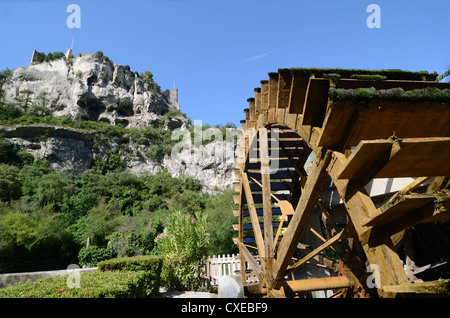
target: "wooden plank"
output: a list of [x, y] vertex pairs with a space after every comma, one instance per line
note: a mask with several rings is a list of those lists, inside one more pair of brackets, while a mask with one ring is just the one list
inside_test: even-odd
[[289, 102], [289, 113], [294, 114], [301, 114], [303, 111], [306, 93], [309, 81], [310, 75], [300, 72], [292, 73], [291, 92]]
[[416, 210], [435, 199], [435, 196], [431, 194], [411, 194], [398, 197], [397, 196], [397, 200], [391, 200], [386, 203], [379, 208], [380, 214], [369, 218], [362, 221], [362, 225], [367, 226], [378, 226], [388, 224], [402, 217], [412, 211]]
[[259, 256], [263, 258], [265, 254], [263, 237], [259, 226], [259, 222], [255, 206], [249, 184], [247, 173], [243, 172], [241, 178], [242, 176], [242, 182], [248, 209], [250, 213], [250, 217], [253, 225], [256, 242], [258, 249]]
[[446, 115], [449, 111], [449, 103], [428, 102], [418, 103], [399, 102], [383, 100], [376, 100], [370, 103], [362, 104], [355, 101], [340, 101], [334, 102], [327, 112], [322, 131], [318, 145], [322, 147], [326, 147], [339, 150], [355, 146], [362, 140], [385, 139], [394, 134], [399, 138], [450, 137], [450, 116]]
[[259, 279], [259, 281], [263, 281], [263, 273], [261, 267], [258, 263], [254, 257], [243, 243], [239, 243], [239, 249], [243, 256]]
[[[243, 226], [243, 230], [251, 230], [253, 229], [253, 225], [250, 223], [244, 223]], [[281, 224], [283, 227], [284, 223], [285, 222], [277, 222], [269, 225], [269, 229], [270, 228], [278, 227]], [[262, 229], [266, 229], [266, 227], [264, 223], [259, 223], [259, 228]], [[235, 224], [233, 224], [233, 229], [236, 231], [240, 230], [239, 229], [239, 225]]]
[[261, 114], [261, 89], [259, 88], [255, 88], [254, 92], [255, 98], [255, 112], [257, 116], [260, 114]]
[[[272, 181], [271, 184], [271, 190], [274, 192], [281, 191], [285, 192], [285, 191], [290, 189], [290, 187], [291, 183], [287, 181]], [[249, 180], [250, 182], [250, 187], [253, 193], [256, 192], [261, 191], [261, 189], [259, 185]]]
[[274, 250], [273, 247], [272, 208], [272, 201], [270, 184], [271, 184], [269, 167], [268, 142], [267, 129], [260, 129], [259, 133], [260, 149], [261, 168], [262, 186], [262, 196], [264, 216], [264, 233], [265, 255], [268, 258], [272, 258]]
[[259, 83], [261, 83], [261, 111], [265, 111], [269, 109], [269, 102], [268, 98], [269, 88], [269, 81], [267, 80], [263, 80]]
[[307, 226], [310, 217], [317, 203], [318, 195], [322, 189], [326, 181], [328, 176], [325, 169], [330, 161], [331, 156], [331, 152], [329, 151], [324, 152], [320, 151], [316, 155], [312, 168], [305, 185], [304, 189], [288, 227], [280, 243], [277, 253], [277, 257], [274, 275], [275, 288], [280, 286], [288, 266], [299, 242]]
[[450, 118], [449, 114], [450, 106], [448, 103], [440, 103], [430, 102], [416, 103], [385, 101], [379, 100], [371, 103], [360, 114], [358, 122], [355, 126], [352, 136], [348, 139], [347, 146], [353, 146], [358, 144], [361, 140], [376, 139], [385, 139], [394, 134], [399, 138], [443, 137], [450, 137]]
[[376, 173], [380, 170], [389, 159], [393, 143], [391, 140], [369, 140], [367, 141], [361, 141], [348, 158], [346, 164], [341, 172], [337, 174], [337, 179], [352, 179], [363, 180], [362, 183], [366, 183], [371, 180]]
[[398, 285], [388, 285], [382, 286], [383, 291], [386, 292], [398, 294], [401, 293], [429, 294], [440, 294], [448, 296], [450, 289], [450, 279], [444, 279], [446, 280], [441, 280], [429, 282], [415, 283], [410, 283]]
[[241, 201], [241, 195], [239, 194], [233, 194], [233, 200], [236, 205], [239, 205]]
[[309, 125], [319, 127], [321, 127], [325, 116], [326, 110], [328, 103], [328, 91], [330, 87], [330, 80], [322, 78], [310, 78], [308, 88], [306, 95], [306, 99], [304, 104], [303, 113], [302, 125]]
[[[270, 176], [272, 180], [287, 180], [291, 179], [293, 174], [296, 171], [292, 170], [286, 170], [278, 169], [273, 171], [275, 173], [271, 173]], [[248, 175], [250, 177], [252, 177], [256, 179], [257, 180], [261, 180], [261, 173], [259, 172], [250, 172], [249, 170]]]
[[[353, 127], [358, 119], [360, 110], [362, 112], [360, 105], [350, 101], [345, 101], [341, 102], [334, 102], [328, 110], [325, 118], [317, 145], [319, 147], [326, 147], [330, 149], [341, 150], [345, 149], [345, 142], [352, 133]], [[369, 140], [375, 138], [365, 138]], [[392, 134], [387, 136], [388, 137], [392, 135]]]
[[399, 141], [399, 145], [400, 149], [394, 154], [384, 166], [374, 177], [378, 178], [405, 177], [440, 176], [450, 176], [450, 137], [444, 138], [435, 137], [437, 138], [419, 138], [403, 139]]
[[[281, 209], [276, 207], [272, 207], [272, 215], [282, 215]], [[257, 208], [256, 211], [257, 216], [263, 216], [263, 209], [261, 208]], [[249, 217], [250, 215], [249, 211], [248, 209], [244, 209], [243, 212], [243, 216], [245, 217]]]
[[[287, 199], [289, 196], [289, 194], [285, 193], [280, 193], [276, 194], [271, 194], [273, 195], [269, 198], [269, 202], [272, 203], [277, 203], [279, 199], [280, 200], [287, 200]], [[263, 203], [263, 194], [255, 194], [255, 193], [251, 196], [253, 196], [253, 201], [255, 204], [262, 203]], [[261, 189], [257, 190], [260, 191], [261, 191]]]
[[391, 235], [405, 230], [415, 225], [420, 223], [435, 222], [443, 222], [450, 221], [450, 200], [447, 201], [436, 203], [433, 201], [429, 202], [415, 210], [411, 211], [407, 214], [389, 223], [384, 225], [384, 226]]
[[[270, 160], [269, 163], [270, 164], [277, 164], [279, 168], [287, 168], [292, 167], [292, 165], [287, 156], [286, 158], [275, 158]], [[249, 163], [248, 165], [248, 169], [252, 169], [251, 170], [260, 168], [260, 162], [256, 162], [252, 163]], [[295, 159], [293, 160], [298, 161], [298, 159]]]
[[249, 108], [245, 108], [244, 111], [245, 117], [247, 122], [248, 121], [250, 120], [250, 112]]
[[275, 108], [277, 107], [278, 95], [278, 83], [279, 73], [273, 72], [272, 72], [268, 74], [269, 76], [269, 86], [268, 97], [269, 109], [271, 108]]
[[366, 182], [373, 178], [413, 177], [450, 175], [450, 138], [409, 138], [395, 141], [383, 140], [361, 141], [350, 156], [342, 170], [337, 177], [340, 179], [357, 179]]
[[256, 121], [256, 111], [255, 100], [256, 99], [252, 98], [247, 99], [247, 100], [249, 104], [249, 111], [250, 121]]
[[292, 75], [290, 71], [291, 70], [287, 70], [281, 71], [280, 69], [279, 73], [278, 84], [278, 91], [277, 108], [288, 108], [289, 106], [289, 101], [291, 93], [292, 79]]

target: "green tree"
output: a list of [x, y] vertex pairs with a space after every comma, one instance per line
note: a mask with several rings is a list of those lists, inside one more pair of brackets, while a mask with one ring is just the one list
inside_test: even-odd
[[0, 164], [0, 200], [7, 202], [11, 200], [16, 200], [20, 198], [22, 194], [21, 185], [22, 187], [22, 181], [20, 177], [20, 171], [17, 167], [5, 164]]
[[210, 234], [210, 243], [208, 252], [210, 256], [217, 255], [238, 253], [238, 249], [233, 240], [235, 233], [232, 226], [237, 221], [232, 212], [234, 204], [233, 197], [233, 190], [228, 190], [210, 199], [205, 209], [205, 213], [208, 217], [207, 229]]
[[31, 95], [34, 95], [34, 92], [28, 89], [23, 90], [19, 91], [19, 96], [14, 99], [19, 102], [24, 110], [27, 110], [31, 101]]

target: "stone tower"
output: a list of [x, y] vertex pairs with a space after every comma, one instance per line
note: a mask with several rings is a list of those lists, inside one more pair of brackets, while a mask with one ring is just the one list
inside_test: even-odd
[[170, 93], [169, 100], [171, 105], [175, 107], [178, 110], [180, 110], [180, 107], [178, 103], [178, 90], [179, 89], [175, 88], [170, 91]]

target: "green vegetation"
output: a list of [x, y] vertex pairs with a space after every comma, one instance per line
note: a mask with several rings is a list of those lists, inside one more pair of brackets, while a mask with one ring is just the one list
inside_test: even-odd
[[[0, 272], [10, 272], [44, 270], [63, 268], [72, 263], [94, 266], [101, 260], [117, 257], [140, 255], [158, 254], [159, 251], [155, 243], [156, 236], [167, 226], [169, 217], [178, 213], [191, 214], [203, 213], [208, 216], [207, 233], [214, 233], [214, 244], [209, 244], [206, 248], [206, 254], [231, 253], [235, 251], [235, 247], [230, 245], [232, 234], [232, 196], [228, 191], [218, 196], [209, 196], [201, 192], [202, 186], [194, 179], [186, 177], [174, 178], [167, 172], [161, 172], [155, 175], [136, 176], [125, 170], [122, 166], [120, 154], [116, 153], [97, 163], [90, 169], [79, 175], [66, 175], [48, 170], [48, 162], [36, 159], [4, 139], [0, 140]], [[90, 246], [85, 248], [87, 237], [90, 241]]]
[[325, 74], [339, 74], [343, 78], [352, 78], [352, 76], [365, 75], [363, 76], [374, 75], [383, 76], [389, 79], [420, 80], [435, 81], [438, 75], [438, 72], [430, 73], [427, 71], [419, 71], [415, 72], [411, 71], [406, 71], [398, 69], [370, 70], [362, 69], [352, 69], [330, 68], [284, 68], [277, 70], [280, 72], [285, 72], [289, 71], [292, 73], [299, 73], [307, 75], [314, 75], [319, 78]]
[[432, 87], [428, 87], [423, 89], [415, 89], [410, 91], [406, 91], [401, 88], [395, 88], [383, 90], [377, 90], [372, 87], [370, 88], [344, 89], [334, 88], [330, 88], [329, 93], [330, 98], [336, 101], [343, 100], [356, 100], [362, 102], [368, 102], [374, 99], [379, 99], [400, 101], [417, 102], [425, 101], [432, 102], [450, 102], [450, 89], [440, 89]]
[[33, 57], [33, 61], [32, 62], [42, 63], [43, 62], [49, 62], [65, 57], [65, 54], [62, 52], [55, 52], [51, 53], [51, 52], [46, 55], [45, 53], [39, 52], [36, 51]]
[[193, 214], [189, 213], [185, 214], [180, 212], [176, 212], [168, 216], [168, 220], [167, 225], [164, 231], [158, 235], [156, 239], [159, 253], [162, 255], [164, 263], [162, 273], [162, 278], [169, 291], [180, 290], [199, 290], [205, 285], [206, 281], [204, 277], [204, 271], [205, 261], [208, 254], [209, 238], [207, 227], [206, 215], [200, 212]]
[[102, 262], [97, 271], [81, 273], [79, 282], [81, 286], [72, 288], [68, 287], [67, 281], [73, 278], [66, 276], [57, 276], [53, 278], [46, 278], [33, 282], [22, 283], [17, 285], [0, 289], [0, 297], [3, 298], [141, 298], [154, 296], [158, 293], [160, 285], [161, 258], [148, 256], [138, 257], [116, 260], [108, 262]]
[[162, 263], [162, 258], [159, 256], [150, 255], [146, 256], [141, 256], [127, 257], [117, 258], [100, 262], [98, 265], [98, 271], [118, 271], [122, 270], [141, 271], [151, 271], [155, 273], [154, 275], [160, 272]]
[[[171, 140], [171, 131], [164, 131], [165, 121], [181, 114], [179, 111], [170, 111], [149, 127], [125, 129], [123, 126], [85, 120], [80, 114], [77, 118], [65, 117], [54, 117], [48, 108], [49, 94], [45, 92], [36, 95], [33, 91], [23, 89], [14, 103], [6, 103], [0, 89], [0, 125], [39, 125], [44, 127], [41, 134], [34, 137], [36, 141], [46, 140], [45, 126], [61, 126], [75, 130], [89, 132], [95, 150], [106, 152], [104, 158], [94, 162], [89, 170], [76, 175], [65, 174], [49, 170], [49, 161], [36, 158], [0, 135], [0, 273], [63, 269], [69, 264], [98, 266], [107, 272], [82, 274], [82, 280], [90, 283], [81, 289], [67, 289], [65, 278], [46, 279], [36, 284], [27, 283], [14, 288], [2, 288], [0, 297], [140, 297], [150, 292], [153, 277], [140, 269], [148, 266], [135, 256], [146, 257], [159, 254], [164, 260], [163, 282], [168, 289], [195, 289], [204, 286], [200, 273], [206, 257], [210, 255], [236, 253], [237, 249], [232, 242], [233, 207], [232, 190], [213, 196], [203, 193], [201, 184], [193, 178], [182, 176], [175, 178], [165, 170], [153, 175], [135, 175], [124, 169], [124, 157], [130, 155], [130, 143], [137, 149], [132, 151], [135, 156], [147, 156], [160, 162], [180, 140]], [[157, 236], [162, 233], [172, 233], [177, 239], [174, 245], [166, 244]], [[11, 70], [0, 71], [0, 87], [9, 80]], [[235, 124], [229, 123], [224, 126], [214, 126], [224, 133], [227, 128], [235, 128]], [[142, 76], [151, 85], [154, 79], [149, 71]], [[60, 54], [44, 55], [44, 61], [59, 58]], [[108, 271], [127, 267], [114, 276]], [[182, 252], [178, 255], [170, 251], [174, 246]], [[118, 144], [114, 150], [108, 150], [111, 144]], [[100, 51], [95, 57], [106, 59]], [[191, 137], [194, 138], [194, 128], [190, 126]], [[203, 130], [213, 127], [204, 124]], [[37, 53], [37, 60], [43, 57]], [[79, 71], [75, 76], [83, 76]]]

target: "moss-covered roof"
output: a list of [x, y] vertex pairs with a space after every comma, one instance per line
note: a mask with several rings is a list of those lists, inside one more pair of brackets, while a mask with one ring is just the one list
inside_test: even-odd
[[328, 68], [281, 68], [277, 71], [282, 72], [290, 71], [292, 73], [301, 73], [310, 75], [314, 75], [317, 77], [321, 77], [327, 74], [339, 74], [343, 78], [354, 78], [358, 75], [367, 76], [371, 76], [378, 75], [376, 76], [386, 77], [386, 79], [393, 80], [395, 79], [400, 80], [417, 80], [436, 81], [438, 74], [437, 72], [431, 73], [427, 71], [406, 71], [398, 69], [383, 69], [379, 70], [357, 69]]
[[360, 88], [352, 89], [330, 88], [329, 91], [329, 96], [333, 101], [354, 100], [362, 102], [367, 102], [376, 99], [380, 99], [396, 101], [421, 102], [427, 101], [432, 102], [450, 102], [450, 89], [440, 89], [432, 87], [428, 87], [423, 89], [417, 89], [406, 91], [401, 88], [396, 88], [376, 90], [373, 86], [370, 88]]

